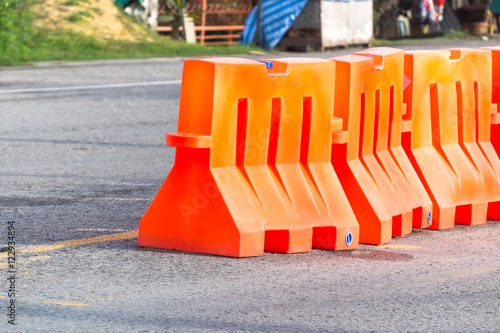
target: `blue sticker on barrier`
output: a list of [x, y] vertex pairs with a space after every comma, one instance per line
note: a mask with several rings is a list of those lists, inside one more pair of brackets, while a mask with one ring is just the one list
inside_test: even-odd
[[352, 244], [353, 240], [353, 236], [351, 232], [347, 232], [345, 236], [345, 243], [348, 247], [349, 246]]
[[428, 210], [427, 217], [427, 224], [430, 225], [432, 220], [432, 214], [430, 210]]
[[273, 63], [272, 61], [256, 60], [259, 62], [266, 64], [267, 69], [272, 69], [273, 67]]

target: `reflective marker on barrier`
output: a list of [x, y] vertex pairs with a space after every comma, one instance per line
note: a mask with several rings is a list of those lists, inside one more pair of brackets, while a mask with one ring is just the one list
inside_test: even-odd
[[346, 246], [350, 246], [351, 245], [353, 240], [353, 236], [351, 232], [347, 232], [345, 236], [345, 242]]

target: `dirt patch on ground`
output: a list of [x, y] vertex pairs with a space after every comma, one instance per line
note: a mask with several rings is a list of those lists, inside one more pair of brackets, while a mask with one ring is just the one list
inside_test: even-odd
[[151, 39], [151, 33], [120, 11], [111, 0], [42, 0], [32, 5], [31, 10], [36, 14], [35, 27], [47, 29], [56, 30], [71, 31], [88, 35], [92, 35], [99, 39], [106, 40], [138, 41], [146, 39]]

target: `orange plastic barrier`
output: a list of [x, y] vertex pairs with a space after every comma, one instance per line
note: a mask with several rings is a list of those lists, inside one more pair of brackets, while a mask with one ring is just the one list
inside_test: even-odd
[[360, 243], [381, 244], [389, 241], [392, 235], [403, 235], [411, 232], [412, 226], [420, 228], [429, 226], [431, 219], [432, 203], [406, 155], [401, 145], [402, 115], [405, 111], [403, 103], [403, 66], [404, 54], [402, 50], [383, 48], [374, 48], [356, 54], [332, 58], [337, 65], [334, 115], [343, 120], [343, 129], [333, 133], [332, 162], [354, 211], [360, 225]]
[[499, 161], [489, 142], [491, 78], [491, 52], [483, 50], [463, 49], [456, 49], [447, 51], [417, 51], [405, 53], [405, 75], [412, 81], [404, 92], [404, 100], [407, 104], [407, 113], [403, 118], [411, 122], [411, 131], [403, 134], [404, 146], [423, 183], [431, 197], [434, 205], [433, 223], [431, 228], [438, 229], [452, 228], [454, 223], [465, 224], [480, 224], [486, 222], [488, 203], [500, 200]]
[[139, 224], [139, 246], [145, 246], [239, 257], [258, 256], [264, 251], [287, 253], [305, 252], [315, 248], [340, 250], [357, 248], [359, 240], [359, 228], [354, 214], [331, 164], [332, 131], [340, 125], [333, 118], [335, 71], [335, 62], [313, 59], [283, 59], [272, 62], [274, 68], [267, 69], [265, 64], [245, 59], [221, 58], [205, 60], [187, 60], [184, 64], [178, 133], [167, 135], [167, 144], [177, 147], [174, 167]]
[[[483, 149], [488, 152], [488, 154], [494, 161], [494, 154], [491, 150], [491, 144], [499, 157], [500, 152], [500, 46], [495, 47], [483, 48], [492, 52], [492, 87], [491, 94], [492, 92], [491, 107], [491, 132], [484, 131], [484, 135], [483, 140], [479, 143], [484, 147]], [[490, 202], [488, 205], [488, 219], [496, 220], [500, 220], [500, 202]], [[487, 110], [487, 106], [485, 103], [485, 107]], [[487, 137], [489, 133], [491, 137]], [[498, 169], [496, 169], [498, 175]]]

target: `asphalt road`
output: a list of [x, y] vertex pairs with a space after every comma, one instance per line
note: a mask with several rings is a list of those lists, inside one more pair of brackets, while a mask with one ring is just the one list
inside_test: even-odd
[[[459, 226], [449, 231], [419, 231], [380, 247], [361, 245], [358, 250], [350, 252], [313, 251], [305, 254], [289, 255], [267, 253], [257, 258], [235, 259], [138, 247], [135, 235], [139, 221], [172, 167], [175, 149], [165, 146], [165, 133], [176, 131], [183, 58], [67, 63], [47, 63], [15, 68], [0, 68], [0, 247], [7, 243], [9, 221], [14, 221], [17, 255], [15, 265], [9, 269], [6, 253], [0, 256], [0, 332], [381, 332], [500, 332], [500, 222], [491, 221], [485, 225], [472, 227]], [[406, 49], [496, 45], [500, 42], [472, 41], [440, 41], [398, 45]], [[7, 323], [11, 268], [15, 271], [16, 326]], [[342, 50], [334, 52], [297, 54], [324, 58], [349, 52]], [[290, 54], [275, 54], [270, 57], [282, 57]]]

